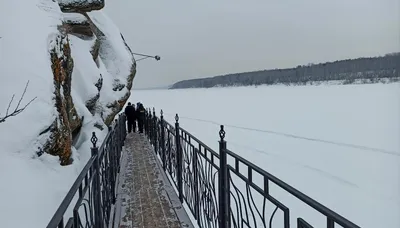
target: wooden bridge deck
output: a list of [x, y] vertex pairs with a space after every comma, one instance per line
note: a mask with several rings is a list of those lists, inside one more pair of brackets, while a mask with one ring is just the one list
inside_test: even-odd
[[122, 153], [121, 168], [119, 178], [115, 216], [113, 227], [126, 228], [150, 228], [167, 227], [171, 228], [182, 227], [193, 227], [188, 215], [182, 206], [175, 191], [174, 191], [165, 174], [159, 161], [145, 135], [136, 133], [131, 133], [127, 135]]

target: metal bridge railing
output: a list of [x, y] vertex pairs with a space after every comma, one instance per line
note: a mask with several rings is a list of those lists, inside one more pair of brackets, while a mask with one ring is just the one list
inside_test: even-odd
[[222, 124], [219, 133], [219, 152], [214, 151], [190, 133], [179, 126], [179, 118], [176, 114], [174, 126], [164, 120], [161, 109], [161, 116], [157, 118], [154, 107], [152, 111], [147, 109], [145, 124], [146, 134], [161, 162], [164, 170], [169, 176], [172, 183], [176, 188], [181, 202], [185, 202], [200, 228], [217, 227], [221, 228], [264, 227], [281, 227], [314, 228], [303, 218], [304, 212], [292, 210], [277, 198], [276, 191], [271, 191], [271, 184], [282, 193], [278, 196], [284, 195], [301, 203], [303, 208], [308, 208], [315, 216], [325, 220], [323, 227], [334, 228], [336, 224], [344, 228], [358, 228], [360, 227], [328, 208], [242, 157], [227, 149], [224, 126]]
[[119, 117], [115, 122], [114, 126], [109, 128], [109, 131], [99, 149], [97, 143], [98, 139], [93, 131], [91, 141], [93, 145], [91, 149], [91, 157], [75, 181], [57, 210], [46, 227], [49, 228], [67, 228], [90, 227], [101, 228], [108, 227], [112, 220], [112, 208], [116, 201], [116, 195], [117, 179], [120, 168], [121, 151], [126, 135], [125, 115], [119, 115]]

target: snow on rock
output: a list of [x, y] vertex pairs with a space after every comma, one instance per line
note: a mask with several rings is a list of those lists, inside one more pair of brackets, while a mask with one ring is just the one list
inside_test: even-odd
[[[70, 36], [71, 47], [73, 59], [75, 60], [75, 66], [74, 66], [72, 86], [76, 91], [80, 99], [82, 99], [88, 109], [93, 113], [98, 97], [99, 90], [95, 85], [101, 77], [99, 70], [92, 58], [91, 54], [89, 51], [94, 43], [95, 43], [95, 39], [87, 40], [83, 40], [78, 38], [74, 36]], [[94, 104], [89, 104], [92, 99], [93, 103]], [[97, 99], [93, 100], [96, 97]]]
[[50, 131], [50, 139], [44, 145], [44, 150], [51, 154], [60, 156], [61, 164], [66, 166], [72, 162], [71, 157], [72, 134], [80, 130], [82, 123], [81, 119], [77, 114], [71, 95], [71, 88], [73, 65], [73, 61], [71, 57], [71, 52], [69, 42], [66, 36], [60, 35], [52, 43], [50, 53], [54, 80], [55, 92], [55, 105], [57, 109], [58, 116], [48, 128], [43, 133]]
[[133, 81], [136, 71], [136, 64], [129, 48], [122, 37], [118, 29], [111, 20], [102, 11], [93, 11], [88, 14], [95, 28], [93, 32], [95, 33], [99, 41], [99, 53], [98, 64], [103, 76], [103, 83], [99, 101], [102, 107], [101, 114], [107, 125], [113, 120], [115, 115], [120, 112], [126, 101], [129, 97]]
[[63, 16], [63, 21], [67, 23], [69, 22], [82, 23], [87, 21], [86, 17], [83, 14], [79, 13], [64, 13]]
[[[0, 181], [5, 184], [0, 186], [0, 204], [2, 227], [45, 227], [82, 168], [90, 157], [90, 135], [95, 131], [100, 143], [107, 133], [107, 127], [122, 108], [129, 96], [135, 71], [135, 62], [119, 31], [102, 12], [97, 12], [89, 17], [85, 12], [96, 9], [101, 9], [105, 1], [61, 1], [57, 2], [50, 0], [22, 0], [20, 1], [0, 1], [0, 19], [4, 22], [0, 26], [0, 118], [6, 115], [10, 101], [15, 94], [9, 109], [9, 113], [15, 109], [28, 81], [28, 88], [19, 106], [23, 107], [31, 100], [36, 97], [22, 112], [0, 123]], [[40, 156], [36, 155], [39, 150], [47, 152]], [[100, 22], [101, 26], [96, 27], [92, 21]], [[22, 214], [24, 219], [19, 219]]]
[[78, 12], [82, 13], [85, 12], [89, 12], [93, 10], [99, 10], [103, 8], [105, 4], [105, 0], [58, 0], [62, 12], [68, 12], [66, 13], [74, 12]]
[[63, 31], [66, 33], [74, 35], [84, 39], [88, 37], [93, 37], [93, 32], [87, 19], [83, 14], [75, 13], [65, 13], [63, 16]]

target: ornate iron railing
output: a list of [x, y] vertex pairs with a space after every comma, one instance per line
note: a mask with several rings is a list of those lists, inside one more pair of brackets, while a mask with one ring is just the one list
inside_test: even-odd
[[112, 208], [116, 201], [117, 174], [119, 173], [121, 152], [126, 135], [125, 115], [120, 115], [113, 126], [109, 128], [109, 131], [99, 149], [97, 146], [98, 139], [93, 131], [91, 139], [93, 146], [91, 149], [91, 157], [75, 181], [64, 199], [47, 226], [47, 228], [69, 228], [88, 227], [101, 228], [108, 227], [112, 220]]
[[336, 224], [344, 228], [360, 228], [357, 225], [331, 210], [274, 176], [242, 157], [227, 149], [226, 145], [224, 125], [219, 132], [220, 139], [218, 153], [214, 151], [187, 131], [179, 126], [179, 118], [176, 114], [174, 126], [164, 120], [161, 109], [161, 116], [157, 117], [153, 108], [152, 113], [150, 109], [146, 112], [145, 130], [149, 140], [153, 146], [163, 165], [163, 169], [169, 176], [171, 181], [176, 188], [180, 201], [185, 202], [200, 228], [217, 227], [221, 228], [264, 227], [281, 227], [314, 228], [307, 221], [300, 216], [296, 216], [294, 221], [290, 219], [293, 214], [299, 214], [292, 211], [270, 191], [272, 184], [293, 199], [297, 199], [320, 217], [325, 219], [324, 227], [334, 228]]

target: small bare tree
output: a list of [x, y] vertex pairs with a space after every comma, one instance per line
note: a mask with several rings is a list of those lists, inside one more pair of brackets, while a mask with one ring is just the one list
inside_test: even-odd
[[28, 82], [27, 82], [24, 90], [22, 95], [17, 104], [13, 112], [11, 113], [9, 113], [11, 105], [12, 105], [15, 95], [14, 93], [8, 105], [5, 116], [2, 117], [0, 113], [0, 123], [4, 122], [9, 118], [15, 116], [19, 114], [27, 108], [37, 97], [35, 97], [29, 101], [26, 105], [20, 108], [21, 103], [24, 97], [27, 90], [29, 83], [29, 79]]

